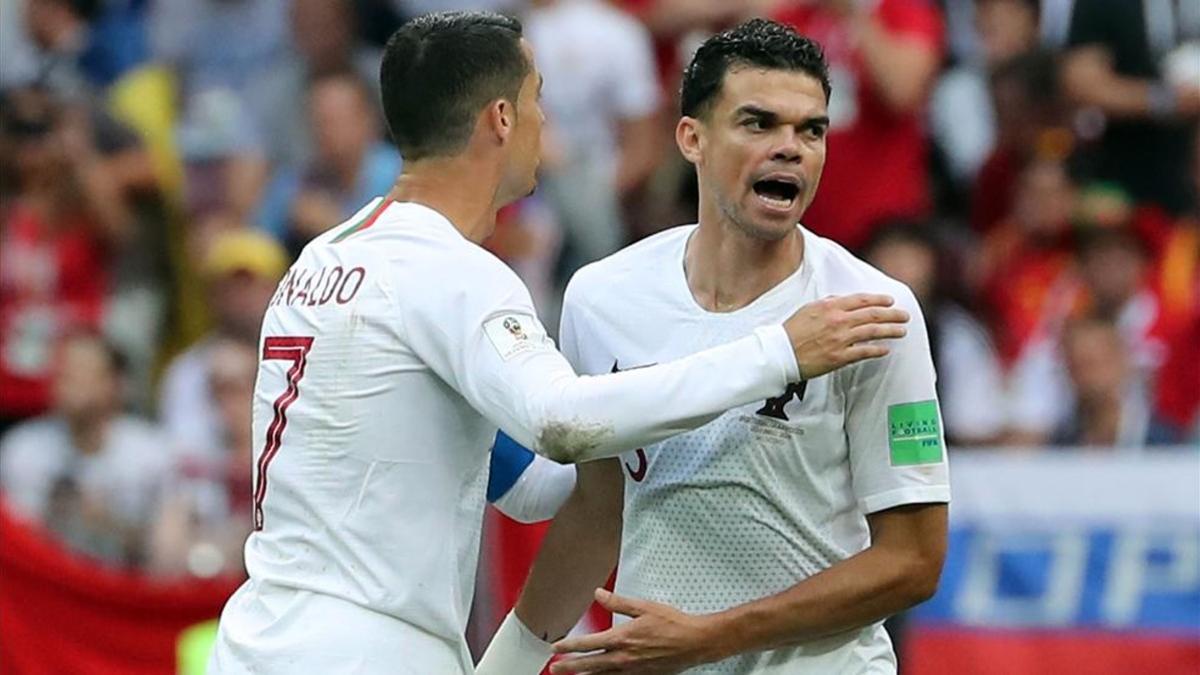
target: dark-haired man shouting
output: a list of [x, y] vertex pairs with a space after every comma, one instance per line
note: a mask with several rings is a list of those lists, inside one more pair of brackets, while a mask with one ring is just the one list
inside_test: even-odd
[[[672, 228], [580, 270], [567, 288], [562, 321], [562, 348], [580, 372], [598, 373], [667, 361], [749, 333], [757, 325], [779, 320], [806, 303], [837, 305], [846, 294], [886, 294], [915, 318], [906, 336], [876, 328], [864, 329], [864, 339], [889, 338], [890, 354], [783, 387], [765, 399], [731, 410], [703, 427], [610, 460], [580, 465], [577, 487], [552, 526], [520, 601], [497, 633], [477, 672], [489, 675], [534, 675], [551, 654], [546, 639], [563, 637], [594, 597], [617, 616], [612, 630], [559, 641], [556, 652], [594, 652], [554, 664], [551, 672], [696, 673], [896, 673], [896, 659], [881, 620], [928, 598], [937, 586], [947, 541], [948, 472], [929, 343], [911, 290], [798, 224], [817, 189], [825, 157], [830, 88], [825, 60], [818, 45], [777, 23], [754, 19], [704, 42], [685, 73], [676, 139], [681, 152], [697, 169], [700, 200], [699, 225]], [[620, 551], [615, 594], [600, 590]], [[673, 406], [667, 394], [658, 405]]]

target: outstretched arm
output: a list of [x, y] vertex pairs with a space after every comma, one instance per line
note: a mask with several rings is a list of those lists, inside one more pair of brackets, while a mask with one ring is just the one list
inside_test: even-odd
[[[579, 462], [615, 456], [631, 448], [647, 445], [701, 426], [731, 408], [773, 396], [801, 377], [814, 377], [849, 363], [885, 355], [889, 348], [873, 341], [903, 334], [908, 312], [892, 308], [889, 296], [859, 294], [809, 303], [782, 325], [762, 327], [742, 339], [657, 366], [606, 375], [580, 377], [549, 340], [523, 284], [507, 267], [481, 250], [460, 279], [447, 280], [446, 275], [414, 268], [406, 280], [425, 278], [439, 281], [396, 291], [405, 344], [475, 408], [525, 446], [558, 462]], [[451, 262], [430, 257], [427, 264], [443, 267]], [[564, 303], [572, 303], [570, 288]]]

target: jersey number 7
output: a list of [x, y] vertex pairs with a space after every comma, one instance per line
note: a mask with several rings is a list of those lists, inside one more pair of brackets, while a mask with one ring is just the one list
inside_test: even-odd
[[257, 479], [253, 498], [253, 522], [255, 531], [263, 530], [263, 503], [267, 486], [267, 469], [280, 447], [283, 433], [287, 423], [287, 409], [300, 397], [299, 384], [304, 375], [307, 361], [307, 355], [312, 348], [314, 337], [281, 336], [264, 338], [262, 360], [291, 360], [292, 364], [286, 375], [287, 388], [273, 403], [273, 419], [267, 430], [265, 446], [257, 464]]

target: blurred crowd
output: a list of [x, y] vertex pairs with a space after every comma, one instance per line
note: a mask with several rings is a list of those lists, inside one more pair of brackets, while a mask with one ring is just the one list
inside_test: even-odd
[[248, 533], [252, 446], [249, 415], [260, 317], [278, 281], [304, 244], [389, 189], [402, 164], [379, 118], [377, 71], [382, 44], [405, 19], [432, 10], [489, 8], [521, 15], [545, 80], [546, 132], [540, 189], [502, 212], [489, 247], [526, 279], [549, 326], [554, 327], [562, 287], [575, 269], [647, 234], [695, 219], [695, 176], [673, 147], [680, 68], [705, 35], [757, 14], [788, 22], [824, 45], [833, 84], [828, 160], [817, 199], [804, 219], [807, 228], [838, 241], [915, 290], [930, 330], [947, 434], [958, 453], [980, 445], [1031, 448], [1082, 446], [1106, 452], [1153, 452], [1156, 445], [1196, 444], [1200, 433], [1200, 3], [1182, 0], [56, 0], [0, 2], [0, 493], [11, 512], [43, 524], [73, 548], [111, 564], [166, 575], [211, 575], [241, 569], [240, 544]]

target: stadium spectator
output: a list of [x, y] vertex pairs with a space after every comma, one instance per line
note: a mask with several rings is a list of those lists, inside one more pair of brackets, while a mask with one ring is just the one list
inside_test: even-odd
[[1009, 215], [983, 242], [976, 270], [982, 285], [983, 297], [990, 311], [998, 350], [1005, 364], [1011, 364], [1028, 344], [1042, 323], [1065, 314], [1063, 291], [1072, 283], [1073, 248], [1070, 233], [1071, 217], [1075, 208], [1077, 189], [1064, 164], [1051, 159], [1036, 159], [1028, 163], [1020, 175], [1014, 204]]
[[253, 441], [252, 436], [251, 404], [257, 367], [257, 352], [252, 344], [226, 337], [213, 339], [209, 350], [207, 384], [218, 424], [219, 452], [207, 455], [189, 454], [178, 463], [170, 480], [171, 486], [155, 525], [149, 568], [156, 573], [170, 575], [186, 573], [198, 576], [213, 576], [220, 573], [242, 573], [241, 548], [251, 528], [252, 466]]
[[985, 325], [972, 314], [961, 281], [957, 277], [948, 251], [929, 226], [911, 222], [895, 222], [879, 228], [865, 250], [865, 260], [886, 274], [906, 284], [914, 293], [922, 309], [927, 327], [931, 350], [938, 376], [937, 385], [946, 435], [950, 444], [975, 445], [995, 442], [1001, 439], [1008, 423], [1003, 407], [994, 404], [1004, 396], [1004, 377], [997, 354]]
[[[1156, 286], [1162, 303], [1167, 344], [1167, 353], [1156, 384], [1155, 401], [1155, 422], [1152, 433], [1154, 440], [1172, 442], [1200, 441], [1200, 367], [1195, 366], [1200, 362], [1200, 202], [1192, 210], [1177, 222], [1159, 255]], [[1200, 134], [1193, 142], [1191, 177], [1196, 194], [1200, 195]]]
[[1037, 156], [1063, 157], [1071, 150], [1073, 138], [1064, 124], [1063, 106], [1058, 92], [1055, 55], [1042, 51], [1031, 51], [996, 65], [989, 76], [989, 89], [996, 123], [995, 142], [990, 153], [976, 175], [971, 197], [970, 218], [973, 229], [982, 234], [988, 234], [1011, 213], [1021, 168]]
[[234, 219], [247, 220], [258, 201], [268, 176], [261, 131], [252, 112], [260, 107], [250, 102], [260, 91], [253, 85], [284, 56], [287, 26], [286, 3], [282, 0], [158, 0], [150, 6], [150, 36], [153, 57], [173, 70], [179, 79], [180, 97], [178, 144], [187, 168], [187, 204], [190, 215], [226, 209]]
[[24, 88], [6, 93], [0, 113], [0, 145], [11, 149], [0, 158], [6, 178], [5, 195], [0, 214], [0, 426], [44, 412], [50, 404], [54, 349], [60, 336], [77, 328], [99, 329], [104, 319], [110, 288], [110, 264], [131, 236], [133, 219], [119, 188], [119, 158], [126, 145], [124, 139], [101, 136], [84, 109], [63, 107], [46, 89]]
[[[1148, 398], [1165, 355], [1165, 321], [1158, 293], [1152, 284], [1147, 247], [1131, 227], [1132, 209], [1107, 187], [1085, 189], [1075, 219], [1075, 265], [1060, 277], [1052, 312], [1045, 313], [1012, 369], [1011, 386], [1015, 423], [1023, 431], [1045, 431], [1069, 423], [1074, 396], [1070, 380], [1070, 355], [1065, 351], [1067, 323], [1091, 316], [1115, 324], [1126, 352], [1124, 357], [1132, 392], [1148, 407]], [[1139, 422], [1138, 438], [1144, 441], [1148, 435]], [[1035, 435], [1025, 439], [1046, 442], [1052, 440]], [[1109, 202], [1108, 208], [1088, 204], [1095, 201]]]
[[28, 33], [38, 48], [36, 78], [60, 95], [72, 98], [99, 92], [148, 58], [148, 47], [142, 17], [128, 2], [106, 2], [102, 0], [30, 0], [26, 3], [25, 14]]
[[367, 201], [388, 191], [400, 171], [401, 161], [397, 150], [383, 140], [372, 87], [352, 71], [336, 71], [317, 75], [310, 83], [306, 102], [310, 125], [315, 143], [315, 156], [302, 168], [280, 170], [268, 188], [259, 212], [258, 223], [271, 235], [285, 244], [294, 257], [308, 241], [350, 216]]
[[1038, 43], [1038, 0], [980, 0], [974, 3], [974, 31], [978, 40], [978, 48], [974, 54], [943, 75], [938, 82], [930, 101], [931, 132], [947, 160], [953, 179], [960, 184], [969, 184], [994, 147], [996, 134], [996, 122], [988, 81], [990, 74], [999, 65], [1035, 49]]
[[539, 69], [544, 73], [543, 102], [547, 117], [547, 148], [554, 148], [543, 165], [542, 188], [563, 229], [569, 259], [565, 273], [616, 251], [628, 239], [621, 211], [621, 200], [648, 177], [664, 154], [657, 125], [660, 100], [650, 35], [633, 17], [600, 0], [534, 0], [525, 22], [528, 39], [534, 47]]
[[168, 367], [163, 378], [159, 409], [162, 421], [173, 439], [190, 451], [220, 457], [226, 442], [221, 437], [220, 413], [210, 382], [215, 347], [222, 338], [228, 338], [256, 348], [262, 314], [287, 266], [286, 254], [275, 241], [264, 235], [247, 229], [233, 229], [220, 232], [214, 236], [203, 262], [203, 269], [208, 283], [209, 301], [216, 325], [210, 334], [175, 358]]
[[1186, 7], [1194, 3], [1150, 0], [1075, 0], [1062, 75], [1065, 91], [1082, 110], [1082, 132], [1101, 135], [1092, 154], [1096, 178], [1120, 183], [1137, 201], [1157, 204], [1176, 214], [1186, 211], [1194, 199], [1187, 181], [1188, 135], [1195, 132], [1195, 121], [1200, 115], [1200, 55], [1195, 44], [1178, 51], [1185, 40], [1200, 40], [1200, 13]]
[[1072, 411], [1056, 431], [1052, 439], [1056, 445], [1070, 445], [1117, 448], [1129, 451], [1140, 449], [1145, 443], [1149, 419], [1146, 392], [1141, 389], [1119, 328], [1114, 322], [1096, 317], [1077, 319], [1067, 325], [1062, 338], [1062, 346], [1075, 403]]
[[889, 217], [923, 217], [931, 207], [927, 163], [928, 146], [923, 121], [925, 105], [940, 63], [943, 40], [941, 15], [930, 0], [881, 0], [876, 3], [862, 3], [849, 0], [792, 0], [775, 11], [775, 17], [821, 44], [829, 61], [833, 91], [829, 108], [831, 123], [829, 143], [838, 150], [828, 158], [819, 195], [804, 217], [806, 225], [850, 248], [861, 248], [871, 236], [870, 227]]
[[8, 504], [23, 516], [47, 526], [74, 549], [116, 566], [136, 566], [143, 561], [148, 528], [155, 518], [173, 455], [170, 445], [158, 429], [142, 419], [122, 414], [123, 358], [107, 342], [93, 334], [77, 333], [65, 339], [59, 351], [54, 386], [54, 407], [50, 415], [13, 427], [0, 444], [0, 487]]
[[318, 74], [340, 71], [352, 71], [371, 87], [371, 115], [375, 114], [378, 97], [378, 75], [381, 53], [378, 48], [356, 41], [357, 24], [352, 3], [323, 0], [294, 0], [289, 9], [290, 31], [286, 55], [271, 67], [254, 86], [256, 94], [250, 101], [261, 129], [267, 157], [274, 167], [301, 168], [312, 159], [314, 142], [309, 118], [305, 107], [296, 104], [306, 98], [309, 82]]

